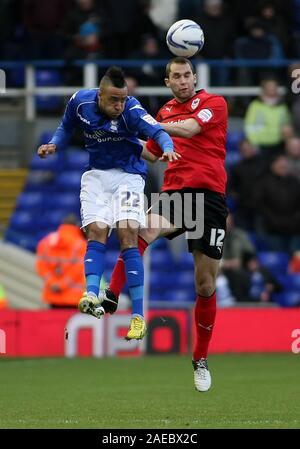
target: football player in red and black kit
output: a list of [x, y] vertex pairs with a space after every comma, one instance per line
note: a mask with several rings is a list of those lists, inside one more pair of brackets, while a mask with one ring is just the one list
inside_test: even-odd
[[[192, 64], [188, 59], [176, 57], [167, 64], [165, 83], [172, 91], [174, 98], [163, 106], [158, 113], [157, 118], [167, 132], [172, 136], [176, 152], [182, 157], [175, 161], [169, 162], [165, 171], [161, 199], [162, 205], [155, 204], [150, 210], [147, 216], [147, 228], [140, 230], [139, 247], [141, 254], [156, 239], [163, 236], [171, 239], [186, 231], [192, 231], [183, 224], [176, 226], [175, 214], [178, 218], [177, 201], [170, 216], [166, 217], [163, 211], [164, 195], [178, 192], [182, 200], [179, 205], [182, 209], [178, 216], [183, 216], [188, 208], [188, 215], [197, 215], [196, 200], [197, 194], [204, 194], [204, 213], [201, 217], [204, 227], [202, 237], [188, 239], [189, 250], [193, 255], [195, 267], [195, 283], [197, 295], [194, 313], [196, 330], [196, 342], [193, 354], [194, 380], [197, 391], [207, 391], [211, 385], [211, 378], [207, 363], [208, 346], [212, 335], [216, 313], [216, 279], [222, 252], [226, 228], [227, 209], [225, 201], [226, 172], [224, 167], [227, 124], [227, 106], [223, 97], [207, 93], [205, 90], [195, 91], [196, 79], [195, 71]], [[103, 293], [104, 304], [110, 314], [116, 310], [117, 299], [125, 283], [124, 262], [119, 258], [112, 275], [109, 289]], [[152, 140], [147, 142], [143, 156], [152, 162], [158, 159], [165, 160], [160, 149]], [[185, 202], [186, 196], [190, 200]]]

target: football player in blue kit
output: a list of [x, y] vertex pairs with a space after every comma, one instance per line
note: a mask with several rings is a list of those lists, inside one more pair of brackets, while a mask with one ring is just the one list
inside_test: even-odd
[[38, 155], [42, 158], [66, 147], [75, 128], [81, 128], [85, 139], [85, 148], [89, 153], [89, 166], [82, 176], [80, 193], [82, 224], [87, 233], [88, 243], [84, 263], [86, 282], [86, 293], [78, 304], [81, 312], [91, 314], [99, 318], [106, 312], [104, 304], [98, 299], [100, 280], [104, 272], [106, 244], [110, 229], [116, 227], [123, 257], [132, 305], [132, 316], [129, 330], [126, 339], [142, 339], [147, 331], [143, 311], [143, 292], [144, 278], [142, 258], [138, 249], [138, 228], [145, 225], [143, 195], [146, 173], [146, 164], [141, 157], [143, 147], [137, 136], [154, 139], [163, 150], [162, 160], [172, 162], [180, 157], [174, 150], [172, 140], [162, 127], [142, 106], [136, 98], [127, 95], [127, 88], [123, 71], [118, 67], [110, 67], [102, 78], [98, 89], [83, 89], [77, 92], [71, 97], [61, 122], [49, 143], [38, 148]]

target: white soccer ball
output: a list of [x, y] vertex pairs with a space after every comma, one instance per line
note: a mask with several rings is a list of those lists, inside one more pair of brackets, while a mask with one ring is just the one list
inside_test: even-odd
[[185, 57], [189, 58], [197, 54], [202, 48], [204, 44], [204, 35], [203, 31], [199, 25], [195, 22], [191, 20], [187, 19], [183, 19], [174, 23], [169, 29], [166, 36], [166, 42], [169, 49], [174, 55], [179, 56]]

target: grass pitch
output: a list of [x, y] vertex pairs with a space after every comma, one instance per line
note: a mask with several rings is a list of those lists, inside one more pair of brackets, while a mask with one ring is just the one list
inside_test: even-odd
[[195, 391], [193, 385], [193, 373], [190, 358], [181, 356], [149, 356], [141, 358], [97, 359], [84, 358], [78, 359], [0, 359], [0, 428], [71, 428], [124, 429], [137, 428], [144, 429], [261, 428], [300, 428], [300, 405], [299, 401], [300, 379], [300, 356], [292, 354], [261, 354], [257, 355], [217, 355], [209, 357], [209, 366], [212, 374], [213, 386], [209, 392], [201, 393]]

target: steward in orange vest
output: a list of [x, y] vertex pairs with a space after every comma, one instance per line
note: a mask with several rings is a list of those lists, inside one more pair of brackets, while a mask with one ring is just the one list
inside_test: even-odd
[[38, 274], [44, 279], [43, 297], [43, 301], [54, 307], [77, 307], [80, 299], [85, 288], [84, 263], [87, 242], [78, 226], [73, 224], [61, 224], [57, 231], [49, 234], [40, 241], [37, 248], [37, 256], [36, 267]]

